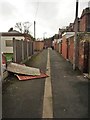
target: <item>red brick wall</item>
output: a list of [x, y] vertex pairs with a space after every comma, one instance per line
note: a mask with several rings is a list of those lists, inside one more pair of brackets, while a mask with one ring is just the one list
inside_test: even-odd
[[44, 44], [44, 42], [42, 41], [35, 41], [34, 44], [34, 49], [35, 51], [39, 51], [43, 50]]
[[49, 47], [53, 46], [52, 45], [52, 43], [51, 39], [46, 40], [44, 42], [44, 46]]
[[67, 58], [67, 46], [66, 37], [64, 35], [62, 38], [62, 55], [66, 60]]
[[86, 32], [87, 24], [87, 15], [85, 15], [81, 17], [80, 22], [80, 31], [84, 32], [85, 30]]
[[87, 32], [90, 32], [90, 12], [87, 17]]
[[70, 37], [72, 38], [69, 38], [69, 48], [68, 53], [69, 57], [69, 61], [73, 64], [73, 58], [74, 46], [74, 37]]

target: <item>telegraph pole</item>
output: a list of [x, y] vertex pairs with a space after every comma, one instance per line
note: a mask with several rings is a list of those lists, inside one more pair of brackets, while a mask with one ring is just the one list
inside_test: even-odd
[[73, 71], [74, 69], [75, 71], [78, 66], [78, 40], [77, 36], [78, 28], [78, 0], [76, 0], [76, 9], [75, 22], [75, 31], [74, 44], [74, 49], [73, 62]]
[[48, 32], [44, 32], [43, 35], [43, 41], [45, 38], [45, 34]]
[[34, 21], [34, 40], [36, 37], [36, 21]]

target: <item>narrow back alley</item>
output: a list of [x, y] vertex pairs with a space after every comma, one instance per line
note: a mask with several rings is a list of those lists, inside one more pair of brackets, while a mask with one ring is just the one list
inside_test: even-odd
[[[71, 63], [67, 61], [58, 53], [50, 48], [46, 49], [43, 50], [43, 51], [36, 55], [35, 55], [25, 63], [27, 65], [31, 67], [34, 67], [39, 68], [43, 71], [49, 75], [49, 77], [45, 78], [36, 79], [24, 81], [19, 81], [12, 73], [7, 79], [6, 77], [6, 81], [3, 85], [2, 104], [2, 117], [5, 118], [88, 118], [89, 114], [88, 113], [88, 109], [89, 101], [88, 103], [89, 87], [90, 83], [87, 78], [85, 78], [79, 70], [75, 71], [73, 71]], [[45, 113], [45, 110], [49, 110], [49, 114]], [[47, 65], [47, 60], [49, 63], [48, 67]], [[45, 99], [45, 95], [46, 93], [46, 97]], [[48, 56], [49, 53], [49, 58]], [[47, 80], [47, 85], [46, 83]]]

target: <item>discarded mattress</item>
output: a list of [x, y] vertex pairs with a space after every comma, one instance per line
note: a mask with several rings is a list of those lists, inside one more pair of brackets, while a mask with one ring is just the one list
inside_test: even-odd
[[18, 79], [23, 81], [24, 80], [30, 80], [38, 78], [44, 78], [48, 77], [48, 75], [44, 73], [39, 74], [41, 75], [35, 76], [33, 76], [29, 75], [31, 76], [22, 75], [14, 74], [16, 75]]
[[36, 75], [41, 75], [40, 70], [37, 68], [30, 67], [23, 65], [22, 65], [15, 63], [10, 63], [7, 67], [7, 71], [19, 74], [27, 75], [38, 76]]

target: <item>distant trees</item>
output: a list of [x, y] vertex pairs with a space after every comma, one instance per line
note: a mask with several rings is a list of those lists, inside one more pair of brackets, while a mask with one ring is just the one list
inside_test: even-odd
[[28, 22], [22, 22], [24, 23], [20, 22], [16, 23], [15, 27], [20, 31], [18, 32], [25, 33], [29, 34], [30, 33], [29, 29], [32, 24], [31, 23], [27, 21]]
[[22, 24], [23, 23], [20, 22], [16, 23], [15, 27], [19, 29], [18, 30], [22, 33]]

